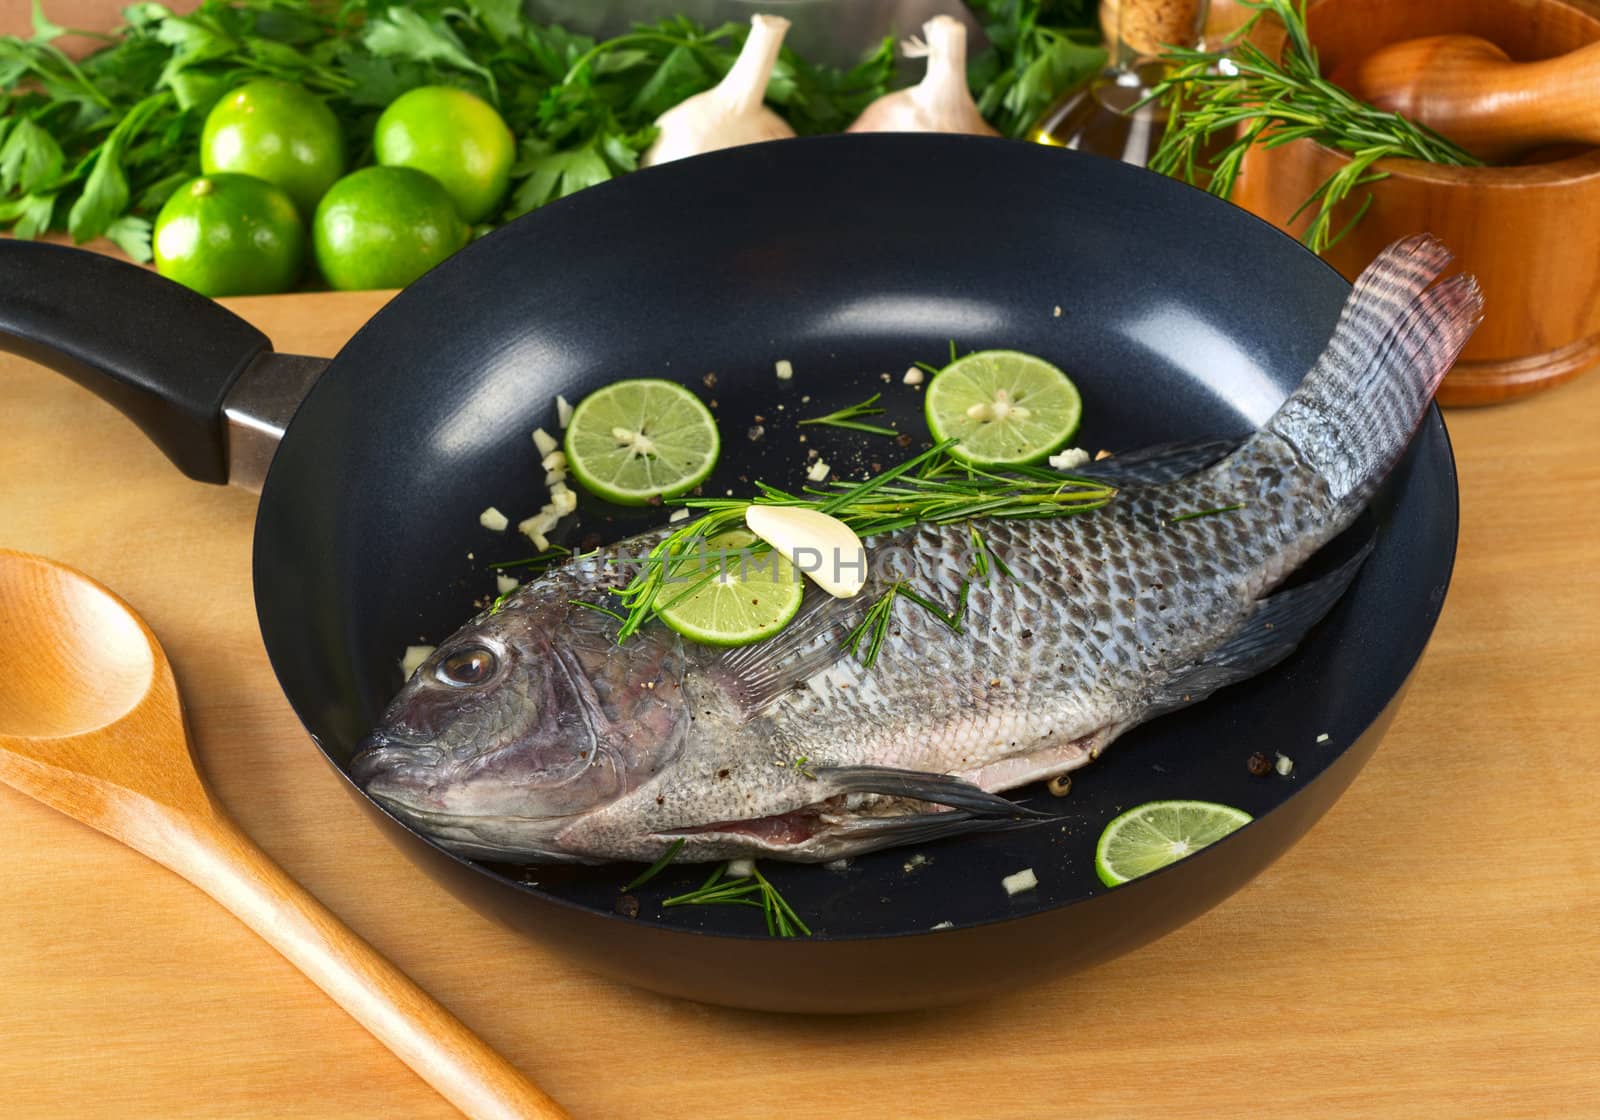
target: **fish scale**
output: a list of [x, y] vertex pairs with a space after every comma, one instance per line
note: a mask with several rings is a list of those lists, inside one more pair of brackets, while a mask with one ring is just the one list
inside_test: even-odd
[[[1135, 718], [1146, 682], [1182, 668], [1232, 630], [1254, 609], [1255, 589], [1270, 581], [1273, 568], [1294, 567], [1324, 541], [1301, 531], [1296, 555], [1280, 558], [1282, 543], [1272, 531], [1287, 507], [1325, 513], [1332, 500], [1313, 474], [1295, 472], [1296, 493], [1261, 489], [1250, 463], [1229, 462], [1191, 483], [1123, 494], [1106, 510], [1046, 521], [984, 520], [974, 526], [1013, 573], [972, 586], [960, 641], [939, 618], [902, 599], [874, 666], [818, 677], [823, 685], [785, 694], [778, 702], [773, 732], [782, 749], [821, 765], [846, 766], [872, 762], [979, 778], [982, 768], [1053, 745], [1062, 747], [1060, 768], [1042, 766], [1038, 777], [1051, 776], [1089, 761], [1113, 731]], [[967, 525], [923, 526], [870, 544], [901, 549], [915, 560], [908, 582], [952, 608], [976, 558]], [[833, 608], [846, 634], [889, 581], [877, 578], [856, 601]], [[1231, 505], [1246, 493], [1255, 498], [1244, 510], [1173, 523], [1178, 514]], [[916, 726], [942, 729], [939, 736], [905, 735], [907, 709], [917, 713]]]
[[[663, 537], [659, 531], [563, 566], [530, 583], [444, 641], [399, 693], [350, 766], [367, 792], [418, 829], [465, 854], [504, 860], [652, 859], [680, 840], [680, 860], [756, 855], [815, 861], [980, 829], [1018, 826], [1031, 813], [997, 793], [1088, 764], [1124, 730], [1262, 672], [1286, 658], [1353, 580], [1371, 544], [1327, 574], [1286, 589], [1278, 586], [1355, 519], [1408, 445], [1438, 384], [1478, 321], [1482, 298], [1468, 276], [1433, 284], [1450, 260], [1442, 245], [1425, 235], [1391, 245], [1357, 281], [1326, 350], [1263, 429], [1198, 461], [1195, 446], [1154, 450], [1089, 467], [1118, 488], [1104, 508], [1056, 518], [913, 526], [869, 541], [873, 564], [859, 596], [837, 600], [811, 587], [796, 618], [774, 638], [732, 651], [691, 644], [654, 621], [618, 645], [616, 620], [573, 603], [596, 601], [628, 578], [606, 559], [640, 556]], [[972, 580], [959, 632], [912, 601], [898, 598], [874, 665], [850, 657], [845, 639], [897, 579], [952, 611]], [[1012, 572], [975, 581], [974, 529]], [[450, 671], [464, 653], [494, 671], [457, 681]]]

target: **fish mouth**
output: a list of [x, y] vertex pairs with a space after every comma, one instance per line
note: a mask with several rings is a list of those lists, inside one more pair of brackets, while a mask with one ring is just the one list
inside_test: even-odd
[[421, 771], [436, 767], [446, 758], [443, 749], [424, 741], [414, 741], [388, 735], [374, 734], [363, 739], [351, 759], [347, 771], [352, 779], [364, 789], [377, 778], [410, 770]]
[[554, 849], [531, 844], [524, 836], [510, 842], [494, 839], [492, 832], [514, 824], [538, 824], [543, 818], [518, 818], [499, 816], [474, 816], [422, 807], [402, 795], [411, 791], [402, 788], [386, 790], [379, 782], [364, 788], [368, 796], [407, 827], [455, 854], [468, 859], [502, 863], [584, 863], [599, 862]]
[[363, 740], [347, 768], [348, 775], [371, 800], [408, 828], [430, 839], [459, 857], [492, 862], [591, 862], [538, 842], [538, 835], [569, 818], [559, 817], [464, 813], [445, 808], [433, 791], [443, 764], [449, 759], [446, 750], [430, 743], [376, 732]]

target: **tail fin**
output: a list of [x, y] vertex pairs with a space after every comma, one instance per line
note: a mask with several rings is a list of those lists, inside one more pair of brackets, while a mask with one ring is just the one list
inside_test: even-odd
[[1431, 235], [1420, 235], [1391, 244], [1362, 272], [1347, 300], [1335, 332], [1315, 366], [1265, 427], [1295, 447], [1301, 459], [1322, 475], [1341, 506], [1363, 504], [1405, 451], [1437, 387], [1481, 319], [1482, 298], [1474, 278], [1462, 275], [1428, 288], [1453, 259], [1447, 249]]

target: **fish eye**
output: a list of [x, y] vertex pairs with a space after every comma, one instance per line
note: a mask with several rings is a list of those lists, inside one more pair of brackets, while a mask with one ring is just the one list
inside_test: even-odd
[[495, 654], [490, 650], [481, 646], [468, 647], [451, 654], [440, 663], [435, 673], [442, 682], [455, 687], [467, 687], [483, 683], [495, 674], [498, 662]]

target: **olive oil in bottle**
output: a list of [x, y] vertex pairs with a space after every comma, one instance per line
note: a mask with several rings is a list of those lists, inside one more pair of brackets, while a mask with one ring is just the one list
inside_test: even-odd
[[1160, 143], [1168, 113], [1160, 103], [1141, 104], [1161, 78], [1164, 67], [1157, 59], [1164, 45], [1198, 46], [1206, 19], [1206, 0], [1101, 0], [1100, 21], [1110, 55], [1109, 68], [1087, 84], [1067, 93], [1046, 111], [1028, 133], [1034, 142], [1092, 152], [1144, 167]]

